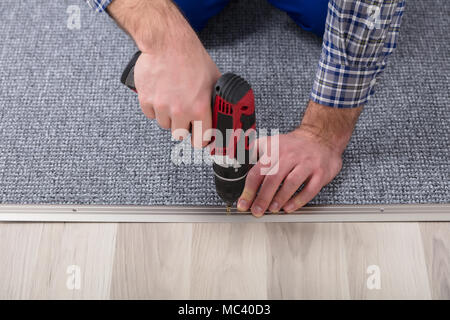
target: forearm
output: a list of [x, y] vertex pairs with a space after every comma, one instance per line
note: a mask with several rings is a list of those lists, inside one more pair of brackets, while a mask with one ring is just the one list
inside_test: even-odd
[[120, 27], [126, 31], [135, 41], [139, 49], [143, 52], [148, 53], [165, 48], [178, 39], [188, 36], [192, 36], [193, 31], [190, 26], [176, 6], [171, 0], [154, 0], [150, 1], [142, 0], [115, 0], [107, 7], [107, 11]]
[[318, 138], [322, 142], [341, 154], [343, 153], [349, 141], [360, 114], [362, 110], [362, 106], [354, 108], [332, 108], [310, 101], [304, 115], [300, 126], [297, 130], [311, 134]]
[[[369, 0], [359, 0], [357, 7], [353, 1], [337, 0], [330, 0], [321, 55], [311, 95], [311, 99], [299, 130], [315, 135], [342, 154], [347, 145], [362, 109], [373, 92], [376, 81], [386, 66], [388, 57], [392, 54], [396, 46], [402, 16], [404, 10], [405, 0], [383, 0], [375, 3]], [[353, 16], [347, 13], [353, 11]], [[375, 54], [382, 51], [384, 54]]]

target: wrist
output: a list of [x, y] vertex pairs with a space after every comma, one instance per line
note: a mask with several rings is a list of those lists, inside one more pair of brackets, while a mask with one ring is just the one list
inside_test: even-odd
[[147, 23], [142, 24], [142, 27], [132, 36], [141, 52], [148, 53], [163, 52], [166, 50], [182, 46], [187, 43], [189, 45], [199, 40], [195, 32], [176, 6], [171, 1], [163, 0], [163, 2], [167, 2], [167, 4], [161, 12], [153, 10], [151, 16], [153, 20], [151, 26]]
[[134, 40], [140, 51], [147, 53], [159, 52], [174, 45], [179, 44], [182, 40], [191, 41], [196, 38], [198, 39], [196, 35], [182, 14], [176, 6], [171, 0], [154, 0], [150, 1], [140, 0], [114, 0], [108, 7], [108, 12], [116, 21]]
[[329, 147], [340, 154], [343, 153], [350, 139], [358, 118], [363, 106], [355, 108], [339, 109], [321, 105], [314, 102], [310, 101], [306, 110], [300, 126], [295, 130], [295, 134], [305, 135], [317, 140], [320, 143]]

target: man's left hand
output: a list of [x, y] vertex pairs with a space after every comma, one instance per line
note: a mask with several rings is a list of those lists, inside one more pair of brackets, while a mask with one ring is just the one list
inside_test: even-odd
[[[244, 190], [238, 201], [238, 210], [243, 211], [251, 210], [252, 214], [257, 217], [261, 216], [268, 210], [274, 213], [278, 212], [282, 209], [288, 213], [292, 212], [303, 206], [315, 197], [325, 185], [329, 183], [340, 171], [342, 167], [342, 154], [348, 142], [362, 107], [351, 109], [336, 109], [310, 102], [300, 127], [292, 132], [285, 134], [260, 138], [255, 142], [258, 146], [260, 159], [248, 173]], [[278, 150], [278, 155], [273, 157], [274, 150]], [[299, 193], [294, 193], [303, 185]], [[271, 160], [268, 164], [267, 158]]]
[[[306, 204], [318, 194], [322, 187], [329, 183], [339, 172], [342, 166], [341, 154], [325, 144], [312, 134], [300, 128], [290, 133], [273, 137], [261, 138], [265, 141], [258, 141], [258, 145], [266, 145], [269, 153], [276, 147], [274, 142], [278, 139], [279, 149], [278, 159], [266, 166], [259, 162], [250, 170], [247, 177], [244, 191], [238, 203], [238, 209], [244, 211], [251, 208], [252, 214], [259, 217], [268, 209], [274, 213], [279, 212], [282, 208], [288, 213], [296, 210]], [[303, 183], [304, 187], [298, 194], [292, 197]], [[264, 152], [259, 156], [264, 156]]]

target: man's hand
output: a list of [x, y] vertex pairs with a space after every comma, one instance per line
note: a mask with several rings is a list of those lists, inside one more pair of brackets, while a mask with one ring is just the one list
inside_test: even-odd
[[[282, 209], [289, 213], [294, 211], [303, 206], [315, 197], [325, 185], [329, 183], [339, 172], [342, 166], [342, 154], [348, 142], [362, 107], [351, 109], [335, 109], [310, 102], [303, 118], [301, 126], [291, 133], [277, 136], [278, 140], [278, 147], [275, 137], [262, 138], [258, 140], [260, 161], [250, 170], [246, 179], [245, 189], [238, 202], [238, 210], [245, 211], [250, 208], [253, 214], [258, 217], [262, 216], [267, 209], [275, 213]], [[274, 152], [274, 148], [278, 148], [278, 158], [268, 164], [263, 163], [264, 154]], [[296, 192], [303, 184], [303, 187], [299, 193], [294, 196]]]
[[[220, 74], [216, 66], [199, 42], [188, 40], [186, 44], [175, 43], [164, 50], [153, 54], [143, 53], [137, 61], [135, 69], [135, 83], [141, 107], [147, 118], [156, 119], [161, 128], [171, 129], [174, 139], [184, 139], [192, 125], [192, 144], [197, 147], [202, 147], [208, 143], [208, 137], [204, 142], [202, 138], [205, 131], [211, 128], [211, 95], [212, 89]], [[195, 120], [202, 124], [201, 130], [194, 125]], [[178, 46], [184, 46], [184, 50]]]
[[[116, 0], [107, 8], [110, 14], [134, 39], [142, 53], [136, 63], [135, 70], [135, 84], [143, 113], [149, 118], [156, 119], [160, 127], [171, 130], [174, 139], [184, 139], [192, 126], [192, 144], [197, 147], [208, 145], [209, 137], [203, 138], [204, 132], [211, 128], [211, 110], [210, 105], [212, 88], [220, 76], [220, 72], [193, 30], [173, 3], [169, 0]], [[194, 121], [201, 121], [201, 128], [194, 126]]]

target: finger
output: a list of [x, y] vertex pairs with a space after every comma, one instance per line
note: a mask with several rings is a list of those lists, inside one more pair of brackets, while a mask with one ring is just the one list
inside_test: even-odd
[[261, 187], [256, 198], [253, 203], [251, 208], [252, 214], [258, 217], [262, 216], [267, 209], [273, 198], [276, 192], [284, 178], [291, 170], [295, 163], [284, 164], [281, 168], [279, 163], [274, 165], [267, 175], [265, 177]]
[[155, 119], [155, 113], [154, 111], [152, 102], [149, 100], [140, 96], [139, 97], [139, 101], [141, 108], [142, 111], [147, 118], [151, 119]]
[[[238, 201], [237, 208], [240, 211], [247, 211], [252, 204], [258, 190], [266, 175], [271, 169], [264, 165], [259, 162], [250, 169], [247, 175], [245, 184], [243, 192]], [[276, 163], [272, 164], [275, 165]]]
[[264, 153], [267, 149], [269, 141], [268, 137], [262, 137], [262, 138], [255, 140], [253, 146], [259, 149], [258, 152], [261, 158], [256, 164], [249, 172], [246, 179], [246, 183], [242, 194], [238, 202], [238, 210], [243, 211], [247, 211], [252, 204], [257, 192], [267, 173], [276, 165], [278, 165], [278, 161], [263, 163], [262, 161]]
[[212, 125], [212, 117], [211, 110], [212, 109], [208, 108], [208, 112], [205, 114], [203, 120], [202, 118], [203, 123], [202, 132], [202, 137], [203, 141], [202, 142], [202, 146], [204, 146], [208, 145], [212, 138], [212, 129], [211, 131]]
[[266, 151], [267, 147], [267, 136], [256, 139], [252, 139], [249, 144], [250, 158], [250, 163], [255, 163], [257, 162], [259, 157]]
[[273, 198], [272, 202], [269, 207], [269, 211], [274, 212], [272, 213], [277, 213], [300, 187], [305, 181], [310, 173], [301, 166], [297, 166], [286, 176], [281, 187]]
[[256, 139], [250, 144], [249, 149], [251, 150], [250, 159], [256, 161], [257, 161], [266, 153], [269, 147], [270, 142], [269, 137], [265, 136], [258, 139]]
[[258, 189], [260, 185], [264, 178], [264, 177], [261, 173], [261, 164], [258, 163], [252, 167], [249, 171], [247, 175], [245, 184], [244, 189], [239, 199], [238, 198], [237, 209], [240, 211], [247, 211], [250, 207], [252, 203]]
[[303, 206], [315, 197], [320, 191], [323, 186], [320, 179], [315, 176], [313, 176], [305, 185], [298, 195], [288, 201], [282, 208], [288, 213], [292, 212]]
[[171, 123], [171, 127], [172, 135], [173, 139], [179, 140], [183, 140], [189, 135], [190, 121], [183, 117], [173, 117]]
[[196, 148], [200, 148], [204, 147], [210, 143], [211, 137], [212, 118], [211, 111], [212, 110], [208, 107], [205, 111], [204, 108], [198, 107], [194, 112], [194, 121], [192, 121], [192, 135], [191, 140], [192, 146]]
[[170, 129], [171, 127], [171, 121], [170, 117], [166, 114], [162, 112], [156, 112], [156, 119], [160, 127], [164, 129]]

